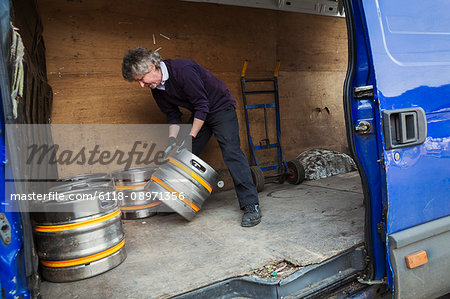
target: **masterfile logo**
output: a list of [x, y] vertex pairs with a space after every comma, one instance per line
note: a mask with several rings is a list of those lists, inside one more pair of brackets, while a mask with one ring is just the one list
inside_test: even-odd
[[51, 165], [55, 164], [66, 165], [105, 165], [114, 164], [122, 166], [126, 169], [130, 168], [132, 164], [141, 165], [160, 165], [165, 163], [164, 158], [165, 153], [162, 150], [156, 151], [157, 144], [138, 141], [134, 141], [133, 145], [130, 151], [125, 151], [118, 149], [111, 151], [103, 148], [97, 144], [91, 149], [84, 146], [77, 151], [69, 149], [65, 149], [58, 144], [48, 145], [50, 144], [41, 144], [43, 145], [33, 144], [28, 147], [28, 156], [25, 164], [38, 164], [47, 163]]

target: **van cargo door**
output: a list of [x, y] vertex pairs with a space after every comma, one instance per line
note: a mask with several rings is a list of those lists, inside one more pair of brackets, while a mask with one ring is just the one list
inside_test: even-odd
[[384, 229], [386, 246], [388, 281], [397, 298], [432, 298], [450, 292], [450, 215], [450, 17], [450, 2], [445, 0], [428, 1], [410, 0], [385, 1], [369, 0], [362, 2], [370, 45], [369, 52], [372, 58], [375, 81], [373, 101], [381, 121], [376, 124], [378, 133], [378, 145], [383, 149], [378, 161], [382, 166], [382, 179], [385, 183], [385, 190], [383, 195], [384, 219], [380, 226]]

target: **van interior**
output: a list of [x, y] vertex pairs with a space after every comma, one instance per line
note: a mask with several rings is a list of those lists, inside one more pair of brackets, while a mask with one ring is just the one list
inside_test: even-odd
[[[316, 14], [284, 10], [171, 0], [164, 1], [38, 0], [39, 1], [12, 1], [12, 24], [23, 39], [25, 48], [26, 92], [18, 104], [17, 124], [51, 124], [55, 126], [68, 124], [93, 125], [166, 124], [166, 116], [159, 110], [149, 90], [124, 80], [121, 73], [122, 58], [127, 50], [140, 46], [158, 51], [164, 59], [186, 58], [195, 60], [226, 84], [236, 100], [242, 150], [249, 157], [248, 133], [258, 143], [266, 137], [263, 111], [249, 111], [250, 132], [247, 131], [240, 78], [244, 61], [248, 61], [246, 76], [250, 78], [269, 78], [274, 76], [274, 69], [279, 59], [278, 88], [280, 105], [281, 141], [286, 161], [296, 159], [302, 152], [312, 149], [324, 149], [352, 155], [347, 142], [343, 100], [343, 86], [348, 66], [348, 47], [346, 19], [338, 13], [333, 16], [320, 14], [326, 7], [319, 7]], [[360, 254], [351, 256], [350, 266], [338, 271], [334, 278], [353, 277], [365, 267], [364, 244], [365, 207], [360, 175], [354, 171], [316, 180], [306, 180], [299, 185], [268, 183], [259, 194], [263, 222], [252, 228], [240, 227], [241, 216], [232, 181], [224, 163], [217, 143], [213, 137], [200, 157], [219, 172], [225, 183], [224, 188], [215, 190], [196, 217], [190, 222], [175, 214], [123, 221], [127, 258], [122, 264], [100, 275], [79, 281], [60, 283], [42, 281], [40, 291], [43, 298], [113, 298], [172, 297], [219, 284], [230, 293], [237, 278], [241, 284], [287, 284], [310, 271], [357, 250]], [[53, 143], [62, 145], [68, 142], [82, 143], [88, 139], [100, 142], [107, 137], [79, 135], [74, 132], [53, 135]], [[110, 164], [95, 168], [57, 167], [59, 178], [85, 173], [116, 171]], [[267, 110], [268, 138], [276, 141], [275, 114]], [[277, 158], [276, 151], [258, 152], [258, 160], [273, 164]], [[273, 95], [258, 95], [247, 99], [249, 103], [260, 104], [273, 102]], [[313, 290], [315, 286], [306, 284], [301, 288], [304, 295]], [[183, 122], [189, 121], [190, 113], [183, 109]], [[250, 88], [263, 89], [267, 87], [262, 83]], [[118, 147], [127, 139], [113, 141]], [[276, 276], [270, 274], [281, 267]]]

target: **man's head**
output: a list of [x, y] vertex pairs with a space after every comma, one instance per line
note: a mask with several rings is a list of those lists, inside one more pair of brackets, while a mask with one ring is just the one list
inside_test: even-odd
[[126, 52], [123, 59], [122, 68], [122, 74], [125, 79], [131, 82], [138, 81], [141, 87], [149, 87], [153, 89], [157, 87], [161, 83], [162, 79], [162, 73], [160, 67], [160, 63], [162, 59], [159, 53], [141, 47], [137, 47]]

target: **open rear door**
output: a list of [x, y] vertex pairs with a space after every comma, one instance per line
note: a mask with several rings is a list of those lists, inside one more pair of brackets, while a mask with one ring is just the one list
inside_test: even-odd
[[[396, 298], [433, 298], [450, 292], [450, 85], [450, 2], [446, 0], [427, 1], [411, 0], [384, 1], [374, 0], [360, 1], [363, 11], [361, 16], [365, 21], [368, 39], [367, 52], [371, 59], [371, 69], [374, 80], [372, 102], [376, 120], [372, 123], [380, 153], [378, 159], [383, 187], [383, 217], [378, 227], [386, 241], [387, 269], [388, 282]], [[362, 132], [367, 126], [360, 122], [356, 131]], [[364, 88], [354, 95], [364, 94]]]

